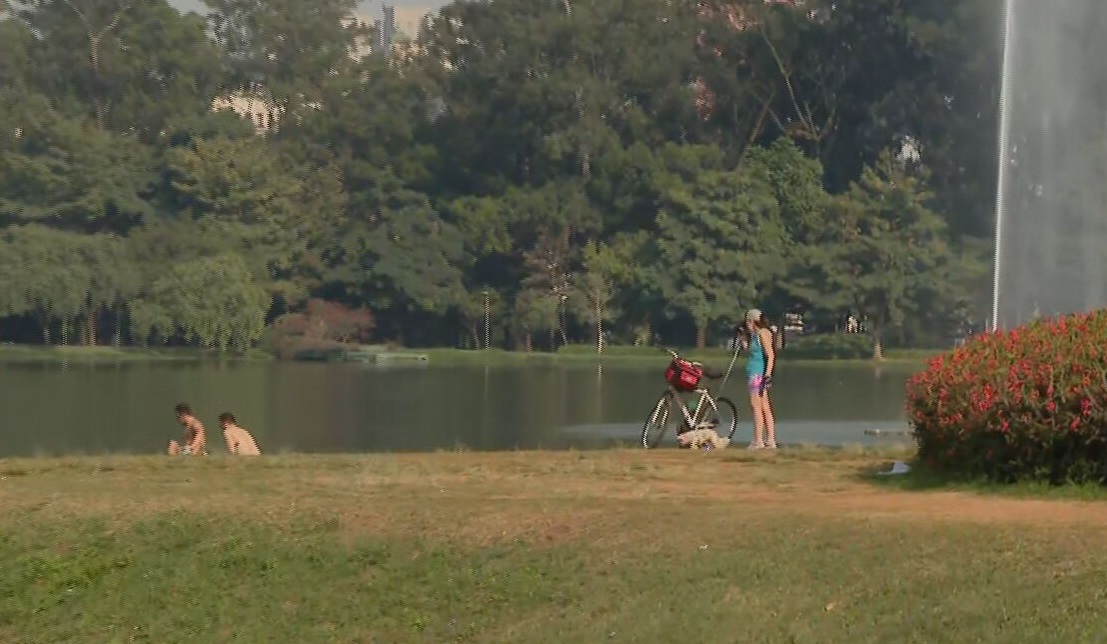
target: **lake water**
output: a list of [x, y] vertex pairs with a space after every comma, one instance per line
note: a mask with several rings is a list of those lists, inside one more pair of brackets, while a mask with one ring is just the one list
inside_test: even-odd
[[[590, 448], [636, 443], [646, 417], [663, 389], [664, 360], [655, 365], [532, 365], [484, 367], [409, 366], [385, 368], [359, 364], [162, 362], [101, 364], [0, 363], [0, 457], [43, 455], [163, 452], [166, 442], [181, 435], [172, 410], [176, 402], [189, 402], [208, 431], [209, 452], [225, 452], [215, 417], [228, 410], [255, 435], [263, 452], [339, 452]], [[865, 435], [865, 429], [903, 430], [903, 387], [911, 367], [858, 365], [783, 365], [778, 368], [773, 394], [781, 443], [839, 444], [907, 443], [906, 437], [880, 438]], [[722, 392], [737, 403], [740, 423], [736, 441], [749, 442], [752, 430], [742, 374], [738, 372]]]

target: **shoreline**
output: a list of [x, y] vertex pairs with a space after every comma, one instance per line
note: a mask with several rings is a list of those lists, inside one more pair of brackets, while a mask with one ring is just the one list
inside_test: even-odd
[[[268, 460], [294, 459], [339, 460], [351, 460], [385, 458], [435, 459], [456, 455], [486, 455], [491, 458], [499, 458], [506, 454], [523, 456], [578, 454], [595, 456], [606, 453], [636, 453], [651, 454], [690, 451], [671, 442], [646, 451], [637, 441], [627, 441], [558, 447], [495, 448], [481, 449], [462, 446], [427, 450], [386, 450], [372, 451], [318, 452], [283, 450], [261, 453]], [[902, 460], [912, 458], [915, 449], [913, 439], [904, 431], [875, 430], [882, 434], [867, 434], [868, 438], [891, 438], [897, 440], [843, 443], [781, 442], [778, 451], [790, 458], [808, 459], [877, 456]], [[0, 455], [0, 466], [6, 463], [19, 462], [37, 463], [91, 461], [121, 461], [170, 458], [163, 450], [152, 449], [148, 451], [93, 451], [51, 452], [43, 450], [31, 453]], [[195, 460], [199, 462], [238, 461], [220, 446], [208, 449], [208, 455]], [[717, 451], [732, 455], [746, 455], [746, 443], [739, 441]]]
[[[393, 357], [426, 356], [427, 360], [417, 365], [426, 367], [447, 366], [581, 365], [654, 365], [669, 359], [661, 347], [630, 347], [616, 346], [602, 355], [572, 347], [556, 352], [523, 352], [498, 349], [478, 350], [450, 348], [408, 348], [381, 350], [379, 355]], [[37, 363], [75, 363], [104, 364], [128, 362], [279, 362], [275, 356], [261, 349], [253, 349], [241, 355], [219, 354], [198, 348], [150, 348], [99, 346], [55, 346], [4, 344], [0, 346], [0, 364]], [[868, 366], [872, 367], [923, 366], [929, 357], [939, 355], [939, 350], [886, 350], [884, 360], [865, 358], [816, 358], [788, 355], [786, 349], [779, 357], [780, 364], [811, 366]], [[676, 348], [682, 356], [711, 365], [727, 364], [732, 354], [724, 349], [712, 348], [706, 349]]]

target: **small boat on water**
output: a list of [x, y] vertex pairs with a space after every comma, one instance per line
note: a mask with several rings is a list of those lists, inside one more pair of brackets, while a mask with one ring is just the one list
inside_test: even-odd
[[333, 347], [310, 348], [299, 350], [291, 358], [296, 361], [340, 363], [358, 363], [380, 365], [418, 364], [429, 364], [429, 356], [425, 354], [401, 351], [395, 351], [368, 346], [335, 346]]

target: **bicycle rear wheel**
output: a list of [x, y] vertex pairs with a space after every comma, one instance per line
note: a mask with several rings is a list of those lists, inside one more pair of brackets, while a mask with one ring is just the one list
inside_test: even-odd
[[738, 420], [736, 407], [732, 401], [724, 396], [716, 399], [716, 408], [717, 414], [715, 431], [721, 436], [733, 441], [738, 425]]
[[658, 400], [654, 406], [643, 427], [641, 441], [643, 447], [649, 449], [657, 447], [661, 440], [667, 428], [670, 415], [673, 410], [674, 396], [667, 390]]

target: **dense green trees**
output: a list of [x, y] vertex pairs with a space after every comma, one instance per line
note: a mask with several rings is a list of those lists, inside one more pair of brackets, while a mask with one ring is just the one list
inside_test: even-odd
[[[305, 311], [310, 298], [371, 310], [375, 340], [484, 347], [486, 309], [493, 345], [548, 348], [568, 342], [717, 342], [750, 305], [776, 313], [802, 308], [817, 327], [831, 328], [850, 311], [868, 319], [876, 344], [944, 342], [979, 300], [993, 189], [997, 50], [994, 37], [995, 2], [860, 0], [787, 3], [630, 0], [458, 0], [441, 11], [403, 52], [363, 55], [367, 34], [342, 19], [354, 2], [208, 0], [212, 16], [180, 15], [163, 0], [13, 0], [0, 25], [0, 338], [51, 343], [180, 343], [240, 351], [260, 340], [265, 324]], [[213, 108], [213, 100], [244, 90], [276, 117], [275, 127]]]

